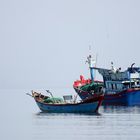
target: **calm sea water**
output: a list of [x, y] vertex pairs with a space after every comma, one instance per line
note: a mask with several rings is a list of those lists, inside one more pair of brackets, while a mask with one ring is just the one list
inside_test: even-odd
[[[1, 99], [0, 104], [0, 139], [3, 140], [140, 140], [140, 107], [101, 107], [99, 111], [100, 115], [82, 114], [53, 114], [41, 113], [33, 99], [25, 94], [27, 92], [31, 92], [28, 90], [0, 90]], [[74, 94], [73, 89], [66, 90], [64, 89], [56, 90], [58, 95], [68, 92]]]

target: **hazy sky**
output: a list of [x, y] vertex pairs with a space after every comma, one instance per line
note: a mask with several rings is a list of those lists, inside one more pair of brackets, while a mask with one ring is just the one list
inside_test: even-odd
[[73, 81], [79, 78], [79, 74], [83, 74], [87, 77], [89, 77], [88, 68], [85, 64], [85, 60], [89, 52], [89, 45], [92, 45], [93, 54], [98, 53], [98, 66], [108, 68], [110, 67], [110, 62], [113, 61], [116, 67], [122, 67], [123, 69], [135, 62], [137, 66], [140, 66], [139, 54], [140, 52], [140, 0], [0, 0], [0, 89], [21, 88], [36, 88], [59, 87], [72, 87]]

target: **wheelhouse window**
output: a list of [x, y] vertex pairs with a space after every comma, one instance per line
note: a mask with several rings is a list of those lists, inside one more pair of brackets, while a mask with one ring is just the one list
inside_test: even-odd
[[107, 89], [114, 90], [122, 90], [123, 88], [123, 84], [121, 83], [113, 83], [110, 82], [106, 83], [106, 85]]

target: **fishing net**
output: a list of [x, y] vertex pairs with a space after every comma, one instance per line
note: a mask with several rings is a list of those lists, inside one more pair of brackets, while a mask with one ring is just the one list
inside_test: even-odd
[[64, 102], [62, 98], [54, 97], [52, 98], [50, 98], [44, 99], [45, 104], [46, 103], [63, 103]]

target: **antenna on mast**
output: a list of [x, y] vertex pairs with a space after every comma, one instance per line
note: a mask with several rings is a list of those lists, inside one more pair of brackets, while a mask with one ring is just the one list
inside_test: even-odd
[[89, 56], [87, 57], [87, 61], [86, 62], [88, 63], [90, 71], [91, 79], [93, 82], [95, 78], [95, 72], [94, 68], [96, 65], [96, 63], [97, 55], [95, 59], [93, 54], [92, 56], [91, 45], [89, 45]]
[[[98, 54], [96, 52], [95, 64], [95, 68], [97, 66], [97, 62]], [[94, 76], [95, 74], [94, 79], [95, 81], [96, 75], [96, 70], [94, 70]]]
[[89, 55], [93, 54], [92, 53], [92, 48], [90, 44], [89, 46]]

